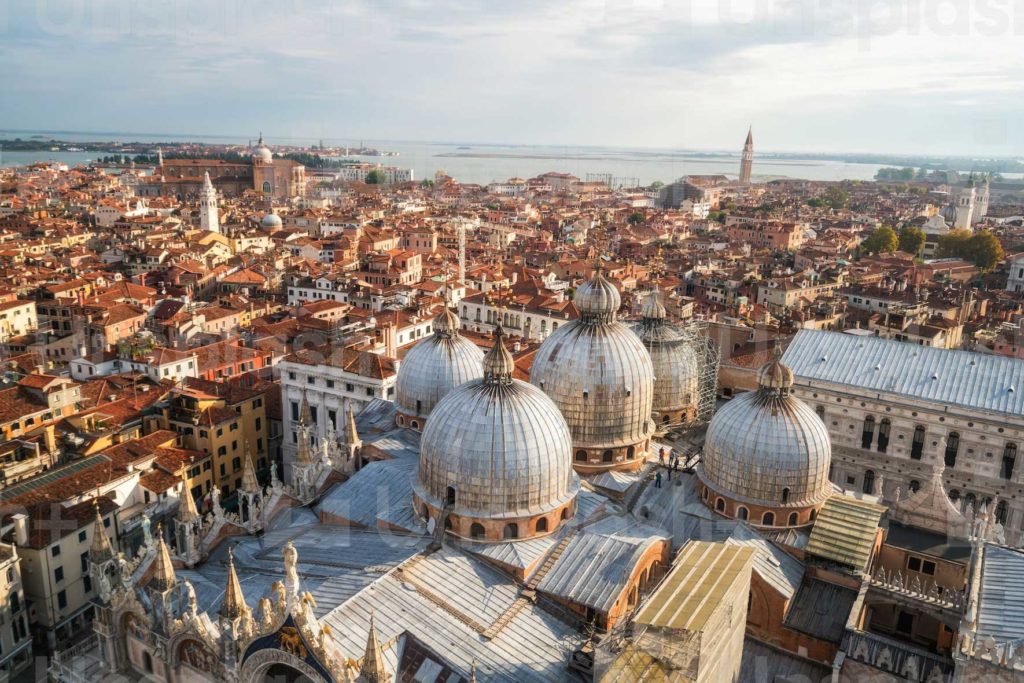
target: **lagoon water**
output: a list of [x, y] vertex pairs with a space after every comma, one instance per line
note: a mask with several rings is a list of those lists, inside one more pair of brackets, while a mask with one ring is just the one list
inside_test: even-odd
[[[738, 152], [698, 152], [682, 150], [634, 148], [415, 142], [401, 141], [324, 139], [323, 144], [333, 147], [362, 145], [399, 154], [394, 157], [351, 157], [355, 159], [414, 169], [416, 179], [431, 178], [440, 170], [463, 182], [484, 184], [514, 177], [528, 178], [550, 171], [571, 173], [584, 179], [590, 174], [611, 176], [615, 185], [632, 185], [634, 179], [643, 185], [656, 181], [668, 182], [686, 174], [716, 174], [737, 175], [740, 160]], [[845, 179], [872, 180], [880, 165], [817, 159], [759, 157], [755, 155], [754, 177], [761, 180], [784, 177], [832, 181]], [[42, 131], [0, 131], [0, 139], [31, 138], [92, 142], [96, 141], [171, 142], [192, 141], [219, 144], [249, 144], [246, 138], [127, 134], [53, 133]], [[57, 161], [73, 165], [86, 163], [105, 154], [98, 152], [41, 151], [0, 151], [0, 166], [23, 165], [39, 161]], [[267, 142], [288, 145], [317, 144], [317, 139], [274, 139], [268, 136]]]

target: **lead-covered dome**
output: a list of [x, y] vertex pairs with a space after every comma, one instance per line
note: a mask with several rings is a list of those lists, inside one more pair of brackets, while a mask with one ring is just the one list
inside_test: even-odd
[[253, 157], [254, 161], [258, 161], [265, 164], [269, 164], [273, 162], [273, 155], [271, 151], [264, 143], [263, 137], [261, 132], [257, 145], [253, 151]]
[[580, 318], [558, 328], [543, 343], [537, 353], [530, 372], [530, 382], [542, 389], [558, 406], [572, 433], [575, 465], [582, 472], [610, 469], [635, 469], [641, 466], [653, 432], [651, 418], [654, 387], [654, 372], [650, 356], [639, 338], [624, 324], [615, 319], [620, 298], [616, 289], [599, 270], [594, 279], [578, 288], [574, 301], [580, 313]]
[[414, 489], [417, 507], [436, 522], [442, 509], [447, 512], [445, 524], [451, 532], [470, 539], [489, 540], [524, 538], [554, 531], [561, 522], [572, 517], [580, 483], [571, 466], [571, 440], [569, 429], [554, 403], [538, 388], [512, 378], [514, 364], [498, 329], [495, 347], [484, 357], [484, 377], [465, 383], [441, 399], [434, 408], [421, 439], [419, 473]]
[[812, 408], [791, 394], [794, 373], [777, 356], [759, 371], [759, 389], [736, 397], [717, 412], [708, 426], [699, 474], [706, 487], [705, 500], [720, 512], [766, 526], [794, 526], [812, 521], [813, 511], [831, 495], [832, 487], [828, 477], [831, 458], [830, 438], [826, 426]]
[[688, 337], [679, 329], [668, 322], [666, 309], [660, 301], [656, 292], [651, 292], [646, 299], [642, 311], [642, 320], [633, 326], [633, 330], [643, 343], [650, 355], [654, 372], [653, 417], [656, 424], [665, 426], [688, 422], [696, 418], [699, 399], [699, 388], [700, 376], [697, 355]]
[[450, 308], [444, 306], [441, 313], [433, 319], [433, 334], [415, 345], [405, 356], [400, 366], [396, 382], [397, 421], [399, 425], [419, 429], [438, 402], [453, 389], [468, 381], [481, 378], [483, 374], [482, 361], [484, 352], [472, 342], [459, 334], [459, 321]]

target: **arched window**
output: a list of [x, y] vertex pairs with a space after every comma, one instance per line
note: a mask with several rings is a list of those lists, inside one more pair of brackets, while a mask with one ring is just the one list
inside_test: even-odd
[[470, 534], [471, 538], [476, 539], [482, 539], [485, 535], [485, 531], [483, 525], [475, 522], [471, 526], [470, 530]]
[[541, 517], [543, 518], [538, 519], [535, 526], [535, 531], [538, 533], [546, 533], [548, 530], [548, 521], [546, 517]]
[[782, 489], [781, 496], [781, 500], [784, 504], [789, 502], [790, 492], [790, 488], [786, 487]]
[[264, 181], [264, 182], [262, 186], [262, 191], [265, 193], [270, 193], [271, 191], [271, 185], [269, 181]]
[[809, 519], [812, 523], [816, 518], [817, 514], [817, 510], [815, 509], [811, 509], [809, 516]]
[[871, 470], [867, 470], [864, 475], [862, 489], [863, 493], [870, 494], [874, 493], [874, 487], [875, 473]]
[[1012, 479], [1014, 470], [1017, 451], [1017, 443], [1007, 443], [1004, 448], [1004, 452], [1002, 458], [1001, 475], [1003, 479], [1008, 480]]
[[958, 489], [953, 489], [949, 491], [948, 496], [951, 502], [956, 503], [960, 498], [960, 493]]
[[997, 505], [995, 509], [995, 518], [998, 523], [1005, 525], [1007, 519], [1008, 511], [1007, 501], [1001, 500]]
[[923, 449], [926, 435], [924, 426], [917, 425], [919, 426], [915, 426], [912, 443], [911, 452], [911, 458], [915, 460], [922, 460]]
[[775, 522], [775, 518], [773, 513], [769, 511], [764, 513], [762, 519], [762, 524], [765, 526], [773, 526]]
[[818, 405], [815, 410], [816, 413], [823, 423], [825, 422], [825, 407], [822, 405]]
[[875, 418], [869, 414], [864, 421], [862, 435], [862, 448], [869, 449], [874, 438]]
[[419, 422], [416, 420], [412, 420], [410, 424], [413, 429], [419, 429]]
[[605, 450], [602, 455], [602, 463], [611, 463], [613, 460], [613, 454], [611, 450]]
[[448, 486], [446, 490], [446, 501], [447, 505], [452, 506], [456, 503], [456, 490], [454, 486]]
[[793, 526], [797, 525], [798, 521], [798, 512], [792, 512], [789, 516], [788, 522], [789, 526]]
[[737, 510], [737, 518], [743, 521], [747, 521], [749, 517], [749, 512], [746, 507], [740, 506]]
[[944, 458], [945, 466], [951, 468], [955, 467], [959, 447], [960, 435], [956, 432], [951, 432], [947, 437], [947, 443]]
[[909, 483], [909, 489], [912, 493], [916, 493], [920, 488], [920, 482], [917, 480], [911, 480]]
[[518, 538], [518, 525], [515, 523], [509, 523], [504, 527], [503, 532], [503, 539], [514, 539]]
[[627, 459], [633, 459], [635, 454], [635, 447], [630, 445], [627, 449]]
[[887, 418], [883, 418], [880, 423], [877, 444], [877, 450], [881, 453], [886, 453], [890, 437], [891, 421]]
[[716, 501], [715, 506], [716, 511], [720, 512], [724, 512], [725, 508], [725, 500], [719, 497]]
[[560, 518], [563, 522], [569, 518], [569, 508], [567, 507], [563, 509], [561, 513]]
[[578, 462], [586, 462], [588, 459], [587, 452], [584, 450], [578, 450], [575, 454], [575, 460]]

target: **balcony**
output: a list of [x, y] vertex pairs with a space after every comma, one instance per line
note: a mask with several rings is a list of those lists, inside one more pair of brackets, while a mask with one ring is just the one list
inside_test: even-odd
[[917, 607], [926, 606], [929, 611], [942, 611], [944, 615], [959, 620], [965, 606], [965, 596], [962, 592], [939, 586], [934, 582], [928, 584], [922, 583], [918, 577], [905, 577], [899, 572], [887, 572], [884, 568], [880, 568], [870, 579], [870, 592], [883, 593], [899, 602], [915, 602]]
[[942, 673], [938, 680], [950, 680], [954, 669], [953, 660], [918, 647], [877, 634], [858, 630], [848, 627], [844, 633], [840, 647], [845, 654], [846, 659], [857, 661], [876, 669], [900, 676], [907, 680], [921, 682], [931, 680], [935, 669]]
[[65, 683], [91, 683], [102, 679], [108, 671], [99, 642], [97, 634], [93, 634], [69, 648], [55, 653], [52, 658], [49, 671], [51, 679]]

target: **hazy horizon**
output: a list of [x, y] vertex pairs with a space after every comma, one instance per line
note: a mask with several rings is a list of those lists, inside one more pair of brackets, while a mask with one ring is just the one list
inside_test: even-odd
[[5, 74], [5, 96], [0, 103], [0, 125], [7, 130], [58, 131], [215, 130], [164, 135], [248, 139], [262, 130], [269, 140], [320, 139], [709, 151], [738, 151], [750, 124], [761, 152], [918, 155], [984, 158], [1024, 156], [1024, 49], [1024, 7], [1020, 3], [877, 0], [843, 3], [826, 0], [583, 0], [554, 4], [532, 0], [511, 5], [475, 0], [439, 3], [411, 0], [376, 5], [365, 0], [324, 4], [312, 1], [172, 0], [144, 4], [120, 0], [73, 0], [60, 4], [11, 0], [0, 4], [0, 62]]

